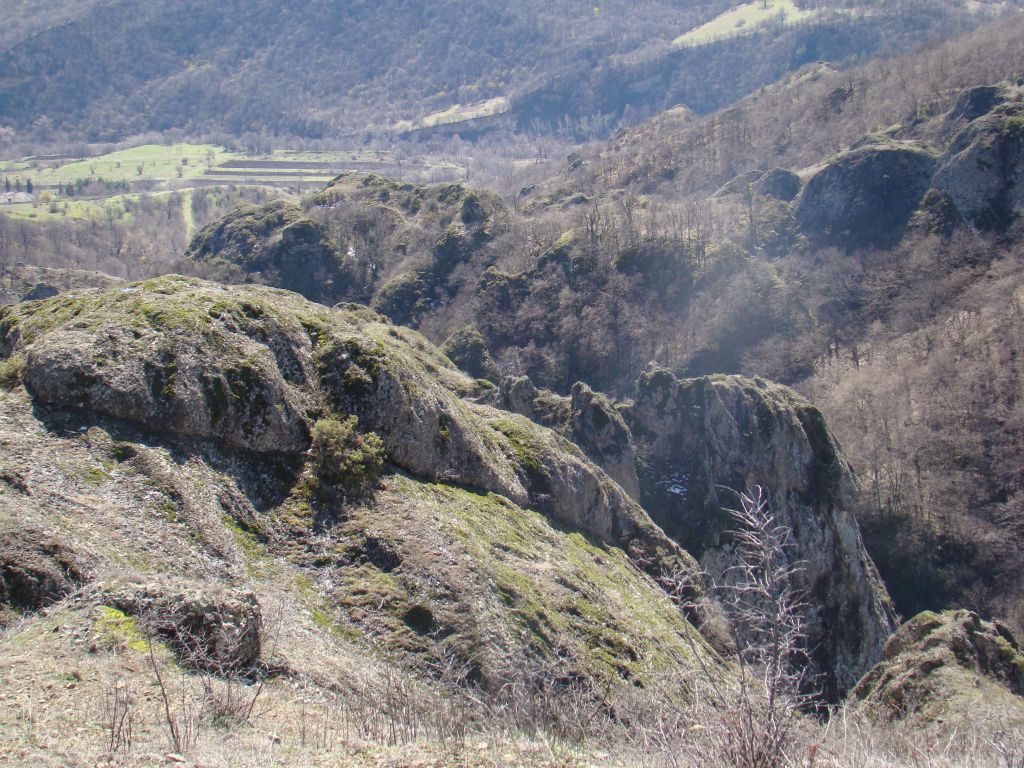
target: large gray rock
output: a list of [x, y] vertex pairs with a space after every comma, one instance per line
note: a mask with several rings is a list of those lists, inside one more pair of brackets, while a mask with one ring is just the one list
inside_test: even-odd
[[922, 144], [866, 136], [830, 162], [807, 182], [795, 203], [794, 214], [804, 232], [816, 240], [847, 247], [888, 246], [896, 242], [929, 186], [936, 163], [937, 153]]
[[985, 229], [1001, 229], [1017, 216], [1024, 205], [1024, 103], [1002, 105], [970, 123], [956, 134], [935, 175], [934, 186], [950, 197], [962, 215], [975, 226]]
[[850, 507], [855, 487], [854, 477], [818, 410], [784, 387], [738, 376], [678, 380], [668, 371], [651, 366], [639, 379], [628, 420], [636, 443], [642, 504], [663, 529], [692, 553], [718, 584], [725, 583], [730, 568], [739, 562], [730, 530], [735, 526], [724, 508], [737, 508], [736, 492], [761, 485], [780, 524], [791, 527], [794, 546], [790, 557], [801, 566], [796, 586], [805, 592], [808, 603], [805, 613], [813, 673], [819, 674], [824, 694], [833, 701], [844, 693], [880, 658], [884, 643], [893, 630], [893, 614], [886, 592], [866, 551]]
[[947, 113], [946, 118], [950, 123], [963, 122], [970, 122], [991, 112], [995, 107], [1012, 99], [1015, 89], [1006, 82], [993, 85], [985, 85], [969, 88], [962, 91], [952, 109]]
[[17, 340], [26, 359], [22, 379], [35, 402], [128, 420], [155, 431], [177, 435], [220, 440], [233, 447], [262, 452], [298, 452], [308, 447], [308, 430], [305, 413], [312, 400], [304, 387], [305, 373], [299, 359], [310, 341], [300, 323], [280, 324], [257, 304], [214, 284], [197, 284], [180, 278], [165, 278], [105, 294], [68, 295], [48, 300], [22, 324], [13, 325], [9, 341]]
[[276, 200], [261, 206], [243, 206], [205, 227], [194, 236], [185, 255], [203, 269], [219, 278], [236, 281], [251, 280], [298, 292], [313, 300], [331, 304], [347, 296], [357, 276], [345, 266], [344, 260], [323, 226], [306, 216], [298, 205], [290, 201]]

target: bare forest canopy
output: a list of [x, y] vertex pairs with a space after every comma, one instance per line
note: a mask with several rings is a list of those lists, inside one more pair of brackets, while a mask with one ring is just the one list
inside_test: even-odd
[[807, 63], [821, 59], [851, 63], [876, 54], [889, 55], [962, 32], [1013, 5], [959, 0], [900, 0], [886, 3], [801, 0], [762, 25], [724, 17], [732, 29], [701, 37], [699, 28], [733, 7], [727, 0], [680, 3], [667, 0], [588, 2], [565, 0], [507, 3], [442, 0], [435, 2], [308, 2], [299, 7], [279, 0], [208, 2], [200, 0], [96, 0], [87, 3], [52, 0], [14, 0], [0, 12], [0, 123], [29, 141], [114, 141], [151, 131], [230, 136], [253, 134], [306, 138], [386, 139], [423, 129], [475, 136], [487, 131], [529, 131], [591, 139], [680, 103], [702, 112], [713, 111]]

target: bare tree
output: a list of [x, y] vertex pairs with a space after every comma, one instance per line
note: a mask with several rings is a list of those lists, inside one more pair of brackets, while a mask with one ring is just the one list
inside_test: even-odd
[[674, 765], [720, 765], [735, 768], [780, 768], [795, 764], [801, 713], [814, 701], [806, 671], [806, 636], [803, 619], [804, 598], [793, 585], [802, 563], [791, 561], [790, 528], [780, 524], [770, 510], [763, 490], [758, 486], [738, 494], [739, 508], [726, 510], [736, 525], [732, 532], [739, 562], [726, 573], [726, 582], [713, 590], [729, 611], [736, 648], [736, 675], [723, 675], [722, 669], [702, 661], [702, 675], [693, 684], [691, 711], [683, 713], [681, 720], [690, 722], [670, 759]]

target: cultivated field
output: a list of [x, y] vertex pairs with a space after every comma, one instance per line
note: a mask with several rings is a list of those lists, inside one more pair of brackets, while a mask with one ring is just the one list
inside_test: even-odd
[[0, 160], [0, 173], [12, 181], [31, 179], [36, 191], [56, 190], [69, 184], [89, 183], [128, 184], [126, 191], [187, 188], [190, 182], [201, 184], [209, 181], [233, 183], [244, 181], [285, 185], [323, 184], [347, 169], [387, 173], [393, 175], [437, 174], [456, 177], [462, 172], [458, 165], [427, 158], [404, 160], [389, 152], [366, 150], [319, 152], [300, 152], [281, 150], [266, 154], [255, 155], [231, 152], [215, 145], [179, 143], [168, 145], [145, 145], [101, 155], [85, 157], [59, 156], [40, 156], [21, 159]]
[[0, 212], [16, 217], [42, 221], [53, 217], [82, 219], [106, 217], [130, 218], [130, 207], [144, 195], [165, 196], [175, 192], [184, 195], [184, 208], [188, 209], [190, 189], [231, 185], [269, 186], [299, 192], [322, 187], [340, 173], [351, 170], [380, 173], [416, 181], [451, 181], [465, 178], [465, 169], [455, 163], [429, 158], [406, 160], [389, 152], [369, 150], [318, 152], [279, 151], [259, 155], [231, 152], [216, 145], [182, 143], [166, 145], [151, 144], [94, 156], [50, 155], [0, 161], [0, 175], [8, 179], [12, 189], [31, 180], [35, 201], [0, 205]]

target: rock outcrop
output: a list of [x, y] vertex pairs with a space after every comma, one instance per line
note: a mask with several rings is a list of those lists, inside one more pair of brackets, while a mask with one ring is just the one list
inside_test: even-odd
[[902, 142], [880, 137], [868, 136], [853, 144], [809, 179], [795, 202], [794, 214], [804, 232], [818, 241], [849, 247], [888, 246], [895, 243], [930, 185], [938, 154], [930, 148], [913, 142]]
[[[497, 690], [511, 679], [526, 685], [571, 680], [572, 690], [629, 691], [668, 670], [731, 672], [694, 626], [711, 632], [701, 607], [684, 614], [650, 574], [685, 573], [691, 590], [682, 599], [700, 604], [704, 594], [695, 561], [659, 529], [621, 487], [566, 438], [523, 417], [481, 403], [487, 388], [460, 372], [418, 333], [389, 324], [362, 306], [322, 307], [285, 291], [168, 277], [107, 292], [86, 292], [0, 309], [0, 356], [18, 355], [27, 361], [25, 381], [0, 392], [0, 464], [8, 469], [0, 486], [0, 525], [19, 531], [49, 520], [92, 556], [96, 585], [57, 610], [98, 616], [82, 640], [123, 654], [146, 653], [145, 633], [152, 629], [186, 662], [214, 671], [244, 670], [259, 658], [260, 605], [285, 605], [294, 623], [283, 631], [287, 667], [301, 667], [312, 637], [362, 662], [379, 652], [428, 679], [452, 667], [470, 683]], [[363, 497], [324, 500], [305, 490], [309, 439], [300, 435], [319, 419], [358, 415], [358, 428], [379, 433], [390, 463], [376, 486]], [[283, 402], [294, 403], [295, 443], [273, 437], [242, 396], [229, 398], [230, 419], [209, 420], [196, 381], [235, 364], [240, 356], [251, 365], [255, 393], [277, 381]], [[156, 386], [133, 370], [158, 361], [169, 346], [184, 356], [171, 386]], [[604, 410], [606, 401], [580, 392], [579, 416]], [[82, 355], [41, 354], [65, 342], [85, 347]], [[64, 388], [38, 385], [60, 369]], [[198, 414], [188, 420], [172, 418], [180, 403]], [[115, 356], [106, 345], [112, 336], [127, 345]], [[247, 579], [258, 599], [233, 586]], [[588, 427], [598, 442], [612, 434]]]
[[582, 382], [577, 382], [571, 389], [569, 428], [566, 435], [575, 443], [634, 499], [640, 500], [640, 490], [636, 472], [636, 463], [630, 432], [621, 415], [607, 397], [595, 392]]
[[758, 170], [748, 171], [737, 176], [721, 187], [713, 196], [720, 197], [740, 194], [745, 195], [750, 192], [765, 197], [771, 197], [786, 202], [790, 202], [799, 194], [801, 187], [801, 181], [799, 176], [791, 171], [780, 168], [774, 168], [768, 171]]
[[67, 294], [38, 304], [18, 304], [0, 320], [1, 345], [17, 345], [26, 359], [22, 380], [36, 402], [129, 420], [156, 431], [182, 436], [222, 440], [233, 447], [262, 452], [300, 452], [309, 445], [305, 413], [313, 404], [308, 373], [309, 333], [298, 319], [274, 313], [265, 293], [263, 301], [251, 302], [216, 285], [170, 277], [106, 293]]
[[348, 294], [356, 277], [343, 263], [342, 256], [331, 242], [325, 229], [317, 222], [305, 215], [300, 206], [292, 202], [280, 200], [263, 205], [242, 207], [199, 231], [193, 238], [185, 255], [207, 272], [236, 282], [255, 281], [298, 292], [315, 301], [332, 305]]
[[1019, 645], [1008, 629], [996, 622], [984, 621], [972, 611], [958, 610], [939, 613], [925, 612], [915, 617], [899, 628], [886, 644], [883, 658], [852, 690], [852, 700], [877, 719], [910, 723], [916, 726], [924, 726], [954, 719], [974, 709], [980, 701], [988, 709], [974, 712], [979, 718], [1002, 717], [1009, 719], [1008, 726], [1024, 727], [1024, 658]]
[[[186, 253], [201, 274], [228, 282], [264, 284], [291, 290], [320, 303], [357, 302], [372, 306], [395, 322], [412, 325], [429, 312], [433, 312], [462, 285], [465, 275], [454, 275], [458, 267], [481, 257], [485, 247], [502, 228], [502, 203], [496, 195], [455, 184], [420, 186], [372, 174], [350, 172], [339, 175], [322, 191], [306, 199], [304, 207], [289, 201], [274, 201], [265, 205], [243, 207], [196, 233]], [[488, 265], [481, 263], [474, 276]]]
[[755, 193], [767, 197], [772, 197], [787, 203], [794, 200], [800, 192], [802, 183], [799, 176], [790, 170], [779, 168], [774, 168], [761, 176], [753, 183], [752, 188]]
[[501, 373], [496, 363], [491, 356], [485, 341], [477, 329], [471, 325], [454, 332], [444, 343], [441, 348], [445, 355], [462, 370], [475, 378], [484, 379], [497, 383], [501, 381]]
[[13, 610], [18, 611], [35, 610], [61, 600], [86, 580], [80, 557], [65, 541], [30, 528], [11, 528], [0, 533], [0, 627], [4, 624], [5, 616]]
[[724, 583], [729, 570], [737, 561], [729, 531], [733, 524], [724, 508], [737, 507], [735, 492], [761, 485], [780, 524], [793, 530], [792, 560], [799, 563], [798, 587], [807, 597], [806, 623], [813, 664], [826, 697], [836, 700], [874, 664], [893, 629], [893, 616], [885, 590], [863, 546], [859, 530], [850, 508], [856, 481], [819, 411], [788, 389], [756, 379], [721, 377], [678, 380], [668, 371], [651, 366], [638, 381], [634, 401], [626, 416], [636, 444], [642, 504], [664, 530], [694, 554], [716, 583]]
[[1010, 102], [1021, 100], [1022, 90], [1019, 86], [1014, 86], [1007, 82], [977, 86], [962, 91], [953, 107], [946, 115], [947, 122], [954, 125], [958, 123], [971, 122], [993, 111], [997, 106]]
[[176, 580], [122, 584], [104, 588], [99, 598], [102, 602], [136, 618], [143, 629], [157, 633], [167, 640], [182, 661], [190, 666], [220, 674], [232, 674], [250, 669], [259, 663], [262, 650], [264, 622], [263, 613], [255, 594], [250, 591], [222, 588]]
[[436, 348], [414, 331], [390, 326], [380, 316], [364, 308], [329, 309], [287, 292], [257, 287], [230, 287], [172, 276], [108, 292], [91, 292], [0, 309], [0, 353], [18, 352], [26, 360], [21, 378], [35, 403], [127, 421], [161, 436], [207, 440], [231, 449], [299, 458], [308, 449], [311, 420], [328, 413], [357, 415], [361, 428], [379, 433], [392, 464], [425, 480], [460, 484], [484, 492], [493, 492], [609, 544], [638, 547], [650, 557], [677, 561], [677, 567], [692, 568], [692, 560], [654, 525], [637, 503], [567, 439], [530, 421], [463, 398], [477, 392], [477, 383], [458, 371]]
[[[934, 186], [949, 197], [963, 216], [975, 226], [984, 229], [1002, 229], [1016, 217], [1024, 206], [1024, 103], [1004, 103], [971, 122], [955, 135], [935, 175]], [[966, 115], [975, 112], [965, 106]]]

